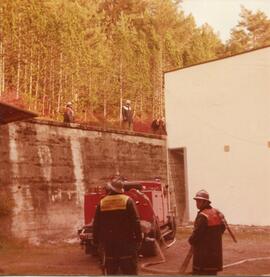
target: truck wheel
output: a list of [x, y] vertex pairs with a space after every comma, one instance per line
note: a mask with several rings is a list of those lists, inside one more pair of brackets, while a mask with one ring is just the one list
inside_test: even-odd
[[140, 251], [139, 255], [140, 254], [145, 257], [149, 257], [157, 255], [156, 254], [156, 250], [155, 239], [153, 238], [147, 238], [143, 241]]

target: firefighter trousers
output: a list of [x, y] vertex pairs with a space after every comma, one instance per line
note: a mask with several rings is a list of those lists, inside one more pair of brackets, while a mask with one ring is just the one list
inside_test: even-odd
[[137, 262], [137, 258], [134, 256], [125, 256], [123, 257], [106, 257], [105, 260], [105, 266], [106, 274], [109, 275], [119, 275], [119, 271], [121, 274], [128, 275], [137, 275], [138, 273]]
[[211, 271], [209, 270], [202, 271], [204, 270], [199, 271], [195, 270], [195, 272], [193, 269], [192, 275], [217, 275], [217, 271], [215, 270], [213, 271], [212, 269]]

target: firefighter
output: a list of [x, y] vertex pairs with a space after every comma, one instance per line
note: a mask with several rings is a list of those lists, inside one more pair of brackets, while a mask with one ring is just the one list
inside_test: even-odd
[[225, 225], [223, 221], [223, 215], [217, 210], [211, 207], [208, 192], [204, 190], [199, 190], [193, 199], [196, 200], [196, 205], [199, 211], [195, 220], [194, 227], [193, 231], [189, 239], [189, 243], [190, 243], [193, 249], [193, 275], [216, 275], [218, 271], [222, 270], [223, 263], [222, 258], [222, 235], [225, 230]]
[[112, 275], [117, 275], [119, 268], [122, 274], [131, 275], [137, 275], [137, 252], [142, 240], [142, 236], [138, 212], [134, 201], [128, 196], [123, 193], [123, 183], [119, 178], [107, 184], [108, 194], [102, 199], [97, 207], [94, 219], [93, 228], [93, 236], [94, 244], [101, 246], [104, 251], [104, 256], [105, 260], [104, 262], [105, 274]]

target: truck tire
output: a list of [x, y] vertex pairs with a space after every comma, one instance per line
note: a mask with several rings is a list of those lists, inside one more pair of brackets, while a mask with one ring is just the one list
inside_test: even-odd
[[139, 253], [140, 254], [144, 257], [151, 257], [156, 255], [156, 249], [155, 240], [156, 239], [148, 237], [150, 238], [146, 238], [143, 242]]
[[147, 257], [156, 256], [156, 248], [155, 241], [160, 241], [161, 237], [161, 234], [159, 226], [157, 220], [155, 219], [152, 226], [152, 229], [148, 235], [149, 236], [145, 238], [142, 244], [141, 253], [144, 257]]

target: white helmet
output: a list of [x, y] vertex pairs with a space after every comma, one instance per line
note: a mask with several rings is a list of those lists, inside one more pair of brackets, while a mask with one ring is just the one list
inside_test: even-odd
[[209, 194], [208, 192], [204, 190], [199, 190], [201, 191], [198, 191], [193, 199], [196, 200], [205, 200], [209, 202], [210, 204], [211, 202], [209, 199]]

